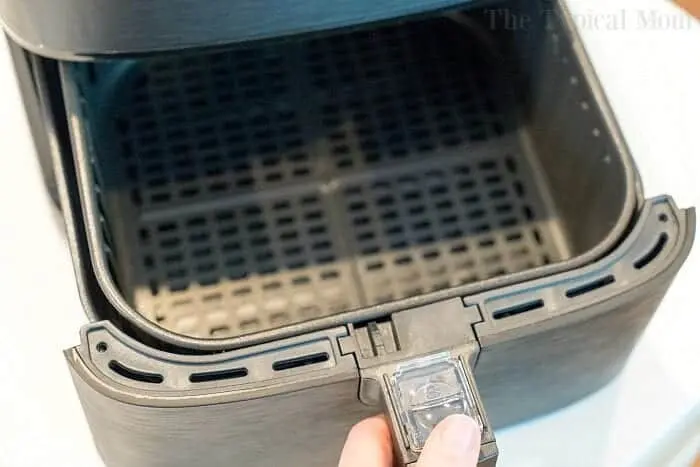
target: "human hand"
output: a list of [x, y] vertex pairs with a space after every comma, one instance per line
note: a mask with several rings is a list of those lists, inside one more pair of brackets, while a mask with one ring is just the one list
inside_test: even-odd
[[[432, 432], [428, 439], [416, 467], [477, 467], [481, 440], [481, 436], [478, 426], [474, 420], [465, 415], [451, 415], [438, 424]], [[393, 453], [390, 429], [384, 417], [378, 416], [364, 420], [353, 427], [348, 436], [340, 458], [339, 467], [393, 467]]]

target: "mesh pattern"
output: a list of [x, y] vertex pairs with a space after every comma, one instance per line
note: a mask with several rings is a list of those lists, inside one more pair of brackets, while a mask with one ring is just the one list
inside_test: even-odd
[[540, 209], [526, 195], [526, 180], [518, 170], [519, 163], [512, 155], [504, 157], [477, 159], [466, 163], [461, 160], [444, 162], [441, 166], [420, 165], [417, 170], [377, 177], [347, 186], [343, 191], [345, 207], [353, 234], [352, 249], [362, 255], [357, 264], [362, 288], [369, 303], [379, 303], [412, 296], [535, 267], [550, 262], [551, 239], [543, 240]]
[[114, 167], [101, 166], [108, 219], [119, 219], [113, 247], [122, 288], [137, 310], [162, 326], [183, 334], [207, 338], [243, 334], [527, 269], [562, 258], [554, 239], [556, 226], [544, 206], [514, 129], [505, 93], [494, 84], [493, 73], [462, 37], [466, 33], [451, 22], [438, 20], [244, 50], [140, 62], [120, 82], [108, 132], [116, 137]]
[[[139, 232], [144, 281], [148, 281], [149, 291], [142, 290], [138, 299], [140, 305], [152, 310], [153, 318], [174, 327], [179, 332], [219, 336], [235, 331], [250, 332], [320, 315], [322, 310], [341, 311], [357, 306], [357, 298], [349, 267], [339, 262], [342, 252], [336, 239], [340, 234], [331, 230], [326, 202], [316, 192], [302, 192], [286, 198], [240, 205], [144, 223]], [[231, 320], [237, 323], [236, 329], [231, 329]], [[204, 308], [207, 313], [196, 313]]]
[[[148, 98], [159, 103], [160, 107], [148, 106], [134, 118], [120, 122], [122, 153], [127, 161], [126, 174], [134, 189], [131, 201], [140, 206], [156, 208], [174, 203], [211, 198], [232, 193], [238, 193], [291, 181], [303, 182], [318, 174], [318, 168], [313, 166], [307, 149], [303, 146], [305, 139], [296, 112], [290, 109], [265, 106], [249, 110], [243, 116], [224, 108], [222, 114], [208, 122], [206, 118], [199, 118], [185, 106], [166, 106], [157, 93]], [[178, 119], [178, 115], [187, 115], [188, 119]], [[167, 128], [157, 127], [167, 121]], [[130, 158], [126, 155], [139, 155]], [[170, 113], [176, 114], [172, 119]]]
[[[425, 155], [471, 141], [480, 141], [503, 133], [505, 115], [498, 106], [497, 91], [492, 86], [489, 74], [468, 47], [456, 46], [461, 29], [448, 22], [414, 24], [290, 44], [149, 62], [130, 76], [127, 92], [121, 97], [113, 131], [118, 140], [123, 165], [117, 168], [132, 187], [132, 202], [145, 209], [251, 191], [316, 180], [357, 169]], [[319, 150], [332, 154], [331, 160], [319, 156]], [[434, 33], [439, 24], [441, 34]]]

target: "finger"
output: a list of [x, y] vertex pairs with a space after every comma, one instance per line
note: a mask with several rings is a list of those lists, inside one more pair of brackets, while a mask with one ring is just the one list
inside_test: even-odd
[[477, 467], [481, 441], [481, 434], [477, 424], [473, 419], [465, 415], [451, 415], [438, 424], [432, 432], [428, 439], [416, 467]]
[[347, 439], [340, 458], [339, 467], [392, 467], [393, 457], [392, 444], [390, 431], [386, 421], [383, 417], [377, 416], [365, 420], [354, 426], [350, 432]]

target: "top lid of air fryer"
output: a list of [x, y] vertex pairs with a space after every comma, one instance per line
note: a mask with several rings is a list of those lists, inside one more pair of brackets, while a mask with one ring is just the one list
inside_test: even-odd
[[0, 0], [0, 18], [8, 34], [22, 46], [36, 53], [57, 58], [69, 58], [169, 51], [229, 44], [339, 28], [407, 16], [455, 6], [467, 2], [460, 0], [182, 0]]

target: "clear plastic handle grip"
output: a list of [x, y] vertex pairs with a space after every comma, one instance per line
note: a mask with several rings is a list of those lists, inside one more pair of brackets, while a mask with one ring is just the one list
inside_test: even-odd
[[498, 453], [493, 433], [487, 419], [477, 390], [468, 359], [444, 353], [416, 359], [396, 365], [393, 372], [384, 375], [383, 392], [388, 414], [394, 434], [395, 448], [400, 465], [413, 465], [418, 459], [428, 437], [437, 424], [451, 414], [465, 414], [476, 420], [482, 432], [482, 447], [478, 467], [495, 467]]

